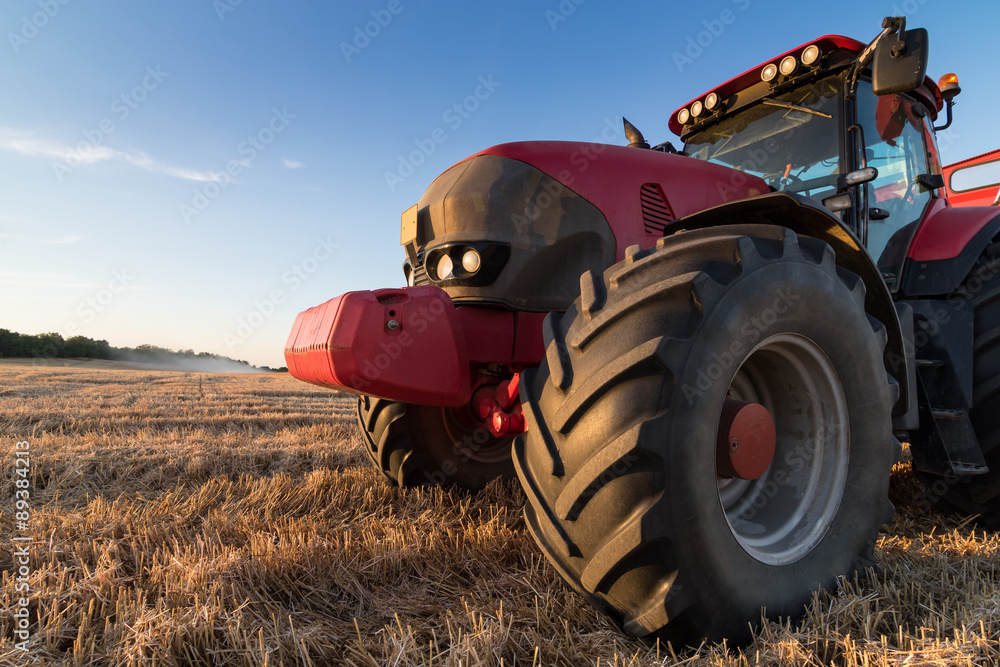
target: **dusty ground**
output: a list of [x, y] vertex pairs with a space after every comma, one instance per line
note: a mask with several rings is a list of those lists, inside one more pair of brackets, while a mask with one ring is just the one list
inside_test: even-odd
[[[482, 493], [400, 490], [387, 486], [367, 461], [354, 420], [355, 399], [302, 384], [283, 374], [223, 375], [0, 364], [0, 451], [2, 455], [0, 546], [0, 664], [149, 665], [225, 664], [498, 665], [686, 664], [691, 665], [997, 665], [1000, 661], [1000, 537], [933, 514], [913, 499], [918, 490], [905, 466], [894, 473], [893, 496], [899, 510], [877, 547], [878, 573], [816, 597], [805, 619], [793, 624], [767, 624], [741, 653], [718, 645], [685, 652], [627, 637], [566, 588], [527, 536], [521, 516], [523, 497], [515, 485], [495, 484]], [[27, 653], [14, 647], [15, 567], [12, 538], [23, 534], [14, 523], [15, 442], [27, 441], [30, 447], [31, 623]]]

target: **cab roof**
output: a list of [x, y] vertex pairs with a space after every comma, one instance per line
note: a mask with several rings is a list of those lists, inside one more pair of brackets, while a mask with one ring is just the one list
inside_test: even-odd
[[[836, 51], [856, 55], [865, 49], [866, 45], [854, 39], [838, 35], [825, 35], [788, 51], [749, 70], [704, 93], [673, 112], [669, 120], [669, 129], [678, 136], [682, 136], [686, 127], [678, 119], [678, 114], [685, 109], [690, 110], [693, 104], [699, 101], [703, 104], [708, 96], [714, 92], [720, 102], [730, 99], [736, 94], [762, 82], [761, 72], [769, 65], [777, 65], [788, 56], [792, 56], [801, 64], [802, 54], [808, 46], [816, 45], [820, 49], [821, 57], [807, 69], [816, 72], [823, 71], [828, 55]], [[930, 111], [934, 119], [943, 107], [943, 99], [937, 85], [927, 77], [919, 90], [930, 101]]]

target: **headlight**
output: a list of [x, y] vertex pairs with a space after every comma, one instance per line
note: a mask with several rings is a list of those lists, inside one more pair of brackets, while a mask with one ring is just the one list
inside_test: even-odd
[[705, 108], [709, 110], [713, 110], [718, 104], [718, 95], [713, 92], [708, 95], [705, 99]]
[[454, 265], [448, 253], [443, 253], [437, 263], [436, 270], [437, 278], [440, 282], [453, 277]]
[[510, 258], [510, 247], [508, 243], [485, 241], [461, 242], [438, 246], [425, 251], [425, 258], [428, 276], [432, 282], [450, 286], [483, 286], [491, 284], [497, 277]]
[[703, 105], [701, 101], [695, 101], [691, 106], [691, 113], [693, 117], [699, 117], [702, 113], [703, 109]]
[[777, 76], [778, 70], [776, 66], [772, 63], [767, 65], [762, 69], [761, 73], [761, 77], [762, 81], [769, 82], [773, 80]]
[[689, 121], [690, 117], [690, 111], [686, 108], [684, 108], [679, 111], [677, 115], [677, 119], [680, 124], [685, 124]]
[[478, 252], [474, 249], [469, 249], [462, 255], [462, 266], [464, 270], [470, 274], [475, 274], [479, 269], [481, 265], [481, 258]]

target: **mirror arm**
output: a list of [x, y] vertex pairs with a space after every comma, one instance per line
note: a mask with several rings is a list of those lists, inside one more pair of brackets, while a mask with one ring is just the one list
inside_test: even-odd
[[[885, 37], [899, 31], [901, 39], [905, 28], [905, 17], [885, 17], [882, 24], [883, 29], [880, 33], [858, 56], [849, 73], [848, 78], [846, 95], [847, 99], [854, 99], [856, 94], [856, 87], [861, 73], [872, 61], [878, 44]], [[898, 41], [893, 47], [895, 55], [895, 48], [902, 42]]]
[[954, 106], [954, 102], [952, 99], [948, 99], [946, 103], [946, 109], [947, 113], [946, 120], [945, 124], [940, 126], [933, 126], [933, 130], [936, 132], [942, 131], [948, 129], [952, 123], [953, 119], [953, 115], [952, 108]]
[[892, 58], [898, 58], [905, 54], [906, 47], [905, 34], [906, 16], [900, 17], [886, 17], [883, 22], [883, 27], [887, 27], [886, 23], [890, 21], [898, 26], [897, 41], [893, 45], [891, 51]]

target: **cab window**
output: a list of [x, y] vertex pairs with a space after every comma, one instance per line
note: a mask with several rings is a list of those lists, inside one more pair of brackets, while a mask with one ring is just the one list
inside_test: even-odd
[[[878, 169], [878, 177], [866, 186], [868, 190], [869, 221], [868, 226], [868, 250], [884, 273], [898, 274], [913, 235], [932, 194], [916, 182], [919, 174], [931, 173], [923, 129], [925, 113], [919, 103], [901, 94], [874, 96], [869, 81], [861, 81], [857, 93], [857, 118], [864, 131], [868, 166]], [[879, 213], [872, 209], [881, 209], [885, 217], [879, 220]]]
[[836, 191], [837, 176], [841, 173], [839, 133], [841, 76], [835, 75], [784, 93], [774, 98], [767, 98], [686, 138], [685, 151], [692, 157], [728, 166], [763, 179], [774, 189], [815, 197]]

